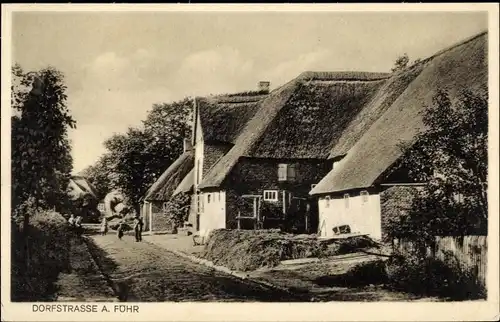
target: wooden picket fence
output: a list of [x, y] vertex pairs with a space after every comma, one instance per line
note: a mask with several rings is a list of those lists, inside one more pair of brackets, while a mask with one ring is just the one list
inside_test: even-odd
[[[471, 235], [469, 236], [448, 236], [444, 237], [436, 236], [434, 247], [427, 247], [427, 256], [445, 260], [445, 253], [451, 254], [457, 259], [460, 266], [466, 269], [472, 269], [479, 281], [486, 286], [487, 248], [487, 236], [477, 236]], [[402, 253], [409, 253], [417, 251], [417, 245], [414, 241], [402, 239], [395, 239], [393, 242], [393, 249]]]

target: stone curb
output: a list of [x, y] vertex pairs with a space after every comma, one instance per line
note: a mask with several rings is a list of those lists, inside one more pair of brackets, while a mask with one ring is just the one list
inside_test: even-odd
[[105, 281], [109, 288], [111, 292], [115, 297], [111, 298], [110, 297], [108, 302], [119, 302], [119, 300], [116, 296], [115, 285], [111, 278], [104, 273], [102, 269], [98, 264], [92, 252], [89, 247], [88, 242], [89, 242], [87, 237], [82, 236], [83, 241], [90, 256], [92, 263], [97, 269], [101, 278]]
[[211, 261], [200, 258], [196, 256], [187, 254], [181, 251], [164, 248], [165, 250], [170, 252], [183, 258], [185, 258], [199, 264], [212, 268], [216, 270], [238, 278], [242, 280], [248, 281], [263, 286], [283, 292], [296, 297], [301, 295], [295, 293], [284, 287], [281, 287], [271, 283], [249, 277], [249, 275], [238, 271], [234, 271], [224, 266], [216, 265]]

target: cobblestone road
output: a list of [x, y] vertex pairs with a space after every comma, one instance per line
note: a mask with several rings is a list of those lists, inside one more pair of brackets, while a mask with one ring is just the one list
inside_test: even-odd
[[216, 271], [208, 267], [194, 263], [147, 242], [135, 242], [132, 236], [124, 236], [123, 240], [118, 240], [115, 235], [100, 236], [94, 235], [89, 238], [89, 245], [93, 254], [102, 270], [112, 280], [121, 301], [139, 301], [143, 302], [164, 301], [292, 301], [297, 300], [289, 295]]

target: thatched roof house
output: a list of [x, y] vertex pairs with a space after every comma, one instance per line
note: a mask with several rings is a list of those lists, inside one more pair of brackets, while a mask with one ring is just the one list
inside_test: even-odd
[[480, 93], [488, 93], [488, 82], [487, 33], [482, 33], [440, 52], [388, 78], [369, 102], [361, 109], [342, 133], [333, 143], [328, 158], [338, 161], [324, 178], [310, 191], [311, 195], [318, 197], [319, 219], [319, 235], [327, 237], [335, 234], [335, 228], [349, 226], [350, 231], [369, 235], [375, 238], [383, 238], [391, 215], [387, 208], [387, 204], [398, 204], [401, 210], [406, 208], [411, 199], [405, 198], [398, 199], [400, 194], [408, 196], [408, 189], [418, 189], [420, 183], [415, 183], [405, 176], [392, 171], [404, 155], [401, 144], [411, 145], [419, 131], [425, 129], [421, 118], [427, 106], [432, 105], [432, 99], [438, 90], [443, 89], [447, 91], [452, 101], [456, 99], [459, 92], [463, 90], [470, 90]]
[[[436, 54], [396, 73], [340, 72], [306, 72], [266, 95], [258, 96], [254, 102], [233, 101], [231, 112], [224, 110], [227, 115], [218, 120], [211, 119], [215, 115], [224, 115], [216, 109], [226, 104], [212, 99], [200, 100], [200, 117], [202, 141], [217, 145], [215, 155], [206, 167], [206, 153], [197, 157], [198, 149], [195, 155], [195, 188], [200, 190], [199, 194], [202, 224], [206, 229], [232, 228], [231, 217], [244, 212], [231, 204], [243, 204], [241, 197], [261, 198], [275, 202], [284, 213], [292, 196], [302, 197], [303, 191], [307, 189], [306, 195], [321, 195], [372, 186], [382, 174], [401, 157], [400, 144], [401, 140], [411, 141], [422, 125], [420, 112], [429, 104], [436, 90], [445, 87], [454, 96], [458, 90], [465, 88], [483, 90], [487, 88], [486, 48], [487, 34], [482, 33]], [[198, 159], [203, 163], [201, 176], [196, 172]], [[211, 205], [203, 213], [203, 199]], [[246, 108], [237, 109], [237, 104], [244, 104]], [[253, 209], [259, 208], [258, 203], [254, 203]]]
[[[205, 157], [201, 166], [203, 172], [209, 171], [210, 167], [218, 161], [232, 146], [249, 119], [253, 117], [258, 107], [258, 102], [266, 95], [266, 91], [252, 91], [248, 92], [196, 98], [196, 106], [193, 117], [193, 134], [191, 140], [185, 138], [184, 145], [184, 152], [160, 177], [148, 190], [144, 198], [143, 214], [146, 219], [146, 225], [152, 230], [163, 230], [168, 224], [163, 220], [165, 216], [158, 215], [163, 211], [164, 203], [180, 193], [192, 193], [195, 182], [195, 176], [194, 165], [195, 153], [203, 153]], [[197, 140], [197, 136], [201, 137], [205, 144], [200, 148], [192, 145]]]

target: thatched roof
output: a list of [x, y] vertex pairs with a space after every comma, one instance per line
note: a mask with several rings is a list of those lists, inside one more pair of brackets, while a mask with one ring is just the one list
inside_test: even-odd
[[[446, 89], [454, 100], [458, 92], [463, 89], [476, 90], [483, 92], [487, 91], [487, 33], [482, 33], [474, 37], [449, 48], [423, 61], [412, 69], [393, 76], [386, 84], [395, 84], [395, 88], [386, 94], [390, 98], [382, 99], [375, 96], [374, 100], [382, 102], [379, 106], [372, 101], [347, 129], [346, 138], [341, 138], [336, 146], [332, 150], [331, 156], [347, 153], [344, 159], [322, 180], [316, 186], [310, 194], [319, 194], [368, 187], [372, 185], [384, 171], [388, 169], [403, 153], [399, 147], [401, 142], [412, 142], [419, 130], [423, 129], [422, 114], [426, 107], [432, 104], [432, 99], [438, 89]], [[411, 80], [405, 87], [406, 81], [401, 81], [401, 77]], [[370, 120], [365, 122], [363, 117]]]
[[223, 157], [219, 161], [204, 178], [199, 188], [218, 187], [229, 173], [240, 157], [244, 156], [264, 158], [314, 158], [323, 159], [327, 157], [331, 148], [332, 144], [357, 113], [371, 98], [389, 75], [382, 73], [352, 72], [305, 72], [292, 81], [273, 91], [261, 101], [255, 114], [245, 126], [241, 133], [234, 142], [234, 147]]
[[248, 156], [263, 158], [308, 158], [323, 159], [328, 156], [333, 143], [337, 141], [345, 129], [377, 92], [385, 81], [378, 78], [374, 80], [314, 80], [306, 82], [299, 82], [297, 89], [290, 98], [281, 108], [279, 112], [262, 135], [260, 139], [252, 148]]
[[197, 98], [197, 103], [203, 132], [204, 140], [209, 142], [210, 141], [233, 143], [241, 132], [244, 126], [255, 114], [259, 107], [259, 103], [266, 95], [255, 95], [251, 94], [245, 95], [232, 95], [224, 95], [212, 97]]
[[149, 188], [145, 195], [144, 200], [149, 201], [166, 201], [171, 197], [175, 190], [181, 182], [191, 170], [194, 166], [194, 153], [192, 149], [191, 151], [184, 152], [175, 162], [171, 164], [155, 183]]
[[69, 182], [68, 189], [68, 193], [73, 200], [81, 198], [88, 195], [96, 199], [97, 201], [97, 192], [96, 190], [85, 177], [76, 175], [71, 177]]
[[186, 193], [190, 192], [194, 185], [194, 167], [182, 180], [173, 193], [172, 196], [174, 196], [180, 193]]
[[337, 139], [332, 141], [332, 148], [328, 158], [334, 158], [345, 155], [347, 152], [373, 124], [380, 116], [384, 114], [387, 110], [402, 93], [413, 80], [419, 75], [425, 64], [418, 64], [391, 77], [382, 84], [376, 94], [372, 96], [371, 100], [361, 109]]

